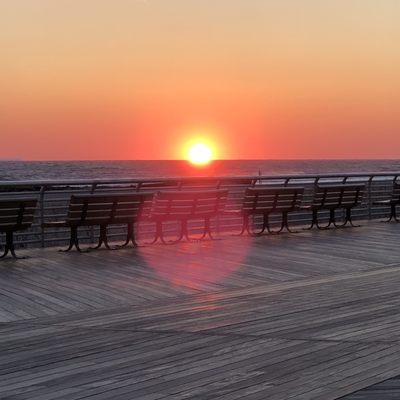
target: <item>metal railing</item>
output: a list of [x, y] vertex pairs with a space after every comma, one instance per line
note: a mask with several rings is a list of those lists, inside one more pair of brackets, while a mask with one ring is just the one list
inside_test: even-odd
[[[227, 210], [239, 209], [244, 192], [247, 187], [256, 185], [303, 186], [305, 190], [303, 201], [305, 205], [311, 202], [314, 188], [316, 184], [330, 183], [365, 183], [366, 189], [362, 204], [355, 210], [354, 215], [356, 219], [372, 219], [382, 217], [387, 211], [385, 207], [372, 205], [374, 201], [387, 198], [392, 190], [393, 183], [400, 175], [400, 171], [394, 171], [377, 173], [315, 174], [249, 176], [197, 177], [179, 178], [129, 179], [64, 180], [16, 181], [0, 181], [0, 198], [11, 197], [32, 197], [37, 196], [39, 203], [34, 223], [31, 229], [16, 234], [16, 242], [21, 246], [37, 246], [62, 245], [66, 243], [69, 238], [69, 229], [42, 229], [42, 223], [51, 221], [65, 219], [71, 194], [154, 191], [165, 190], [198, 190], [202, 188], [225, 188], [229, 190]], [[220, 232], [237, 230], [240, 225], [240, 219], [232, 216], [219, 216], [214, 223], [214, 228]], [[81, 229], [80, 239], [89, 242], [94, 242], [97, 233], [95, 228]], [[300, 210], [290, 217], [292, 224], [302, 224], [309, 220], [309, 214]], [[109, 236], [116, 239], [122, 239], [125, 233], [125, 226], [112, 226]], [[145, 222], [140, 224], [139, 235], [150, 236], [155, 227]], [[195, 222], [190, 228], [195, 231], [198, 226]], [[5, 239], [2, 236], [0, 244]]]

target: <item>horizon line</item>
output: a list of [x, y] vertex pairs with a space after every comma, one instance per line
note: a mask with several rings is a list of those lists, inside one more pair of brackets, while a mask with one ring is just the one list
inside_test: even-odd
[[[400, 158], [392, 158], [378, 157], [376, 158], [228, 158], [224, 158], [211, 160], [210, 163], [222, 161], [400, 161]], [[157, 162], [161, 161], [182, 162], [190, 162], [186, 159], [113, 159], [33, 159], [11, 158], [0, 158], [0, 162], [113, 162], [136, 161], [152, 161]]]

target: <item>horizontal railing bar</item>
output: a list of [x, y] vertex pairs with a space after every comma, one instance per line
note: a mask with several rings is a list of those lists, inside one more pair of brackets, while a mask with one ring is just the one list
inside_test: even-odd
[[[300, 186], [304, 187], [304, 194], [301, 205], [309, 205], [313, 200], [314, 184], [339, 184], [343, 183], [352, 184], [362, 183], [366, 185], [363, 202], [360, 206], [354, 209], [354, 216], [359, 219], [381, 218], [387, 214], [389, 207], [381, 205], [373, 205], [374, 201], [387, 199], [392, 189], [392, 182], [400, 176], [400, 171], [387, 171], [385, 172], [363, 173], [296, 174], [251, 176], [184, 177], [105, 179], [10, 181], [0, 181], [0, 199], [11, 197], [37, 197], [40, 205], [31, 229], [25, 232], [16, 233], [16, 237], [21, 245], [42, 243], [42, 246], [61, 242], [66, 243], [69, 238], [69, 229], [42, 229], [41, 224], [48, 221], [63, 220], [67, 217], [69, 203], [71, 194], [84, 194], [93, 193], [106, 194], [112, 192], [125, 192], [132, 193], [145, 191], [150, 192], [177, 190], [188, 191], [215, 188], [223, 188], [229, 191], [225, 210], [240, 210], [244, 193], [247, 187], [260, 184], [270, 187], [286, 187]], [[218, 231], [223, 232], [240, 227], [241, 222], [240, 218], [222, 215], [212, 222]], [[86, 241], [95, 241], [98, 234], [98, 227], [80, 229], [79, 237]], [[292, 214], [289, 219], [292, 224], [309, 222], [310, 216], [309, 211], [299, 211]], [[114, 237], [123, 238], [126, 233], [126, 227], [117, 225], [109, 227], [110, 235]], [[147, 237], [154, 232], [154, 224], [143, 221], [139, 226], [139, 233], [144, 233]], [[194, 233], [199, 225], [193, 221], [190, 226]], [[173, 232], [174, 226], [166, 226], [166, 233]], [[321, 212], [322, 221], [329, 212]], [[4, 235], [0, 235], [0, 242], [4, 242]], [[271, 221], [275, 222], [275, 217], [271, 217]]]
[[294, 174], [272, 175], [263, 175], [223, 176], [207, 177], [203, 176], [199, 177], [190, 177], [134, 178], [106, 179], [97, 179], [91, 180], [87, 179], [67, 180], [43, 180], [21, 181], [0, 181], [0, 186], [43, 186], [88, 185], [97, 184], [95, 185], [108, 184], [148, 183], [185, 182], [200, 182], [205, 180], [210, 181], [236, 181], [248, 179], [258, 181], [262, 180], [308, 179], [313, 179], [317, 178], [322, 179], [326, 178], [355, 177], [391, 177], [400, 176], [400, 171], [386, 171], [388, 172], [336, 173], [312, 174]]

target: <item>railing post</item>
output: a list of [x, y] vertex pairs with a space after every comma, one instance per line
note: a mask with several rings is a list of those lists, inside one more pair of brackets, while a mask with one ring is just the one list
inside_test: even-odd
[[[342, 184], [346, 184], [347, 182], [348, 177], [347, 176], [343, 178], [342, 183]], [[343, 217], [345, 217], [345, 214], [346, 212], [343, 208], [342, 213]], [[343, 191], [341, 194], [341, 199], [342, 199], [343, 195]], [[341, 203], [342, 200], [341, 200], [340, 200]]]
[[[94, 227], [90, 227], [90, 240], [93, 245], [94, 242]], [[95, 192], [97, 185], [97, 183], [92, 183], [90, 194], [93, 194]]]
[[371, 220], [372, 218], [372, 184], [373, 176], [371, 176], [368, 181], [368, 219]]
[[313, 192], [310, 200], [312, 201], [310, 203], [312, 204], [315, 193], [316, 193], [320, 178], [321, 177], [315, 177], [313, 185]]
[[[219, 211], [216, 216], [216, 230], [218, 235], [220, 235], [221, 231], [221, 223]], [[222, 180], [218, 180], [217, 182], [216, 189], [220, 189], [222, 184]]]
[[40, 219], [40, 233], [41, 247], [44, 248], [45, 246], [45, 232], [43, 224], [44, 224], [45, 215], [44, 200], [44, 196], [46, 188], [46, 186], [42, 184], [40, 191], [39, 199]]

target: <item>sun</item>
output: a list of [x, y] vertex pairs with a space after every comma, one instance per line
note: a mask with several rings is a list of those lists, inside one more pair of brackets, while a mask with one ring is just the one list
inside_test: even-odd
[[200, 142], [194, 144], [189, 148], [188, 153], [188, 160], [193, 164], [199, 165], [203, 165], [207, 164], [211, 161], [213, 157], [213, 153], [211, 147], [204, 143]]

